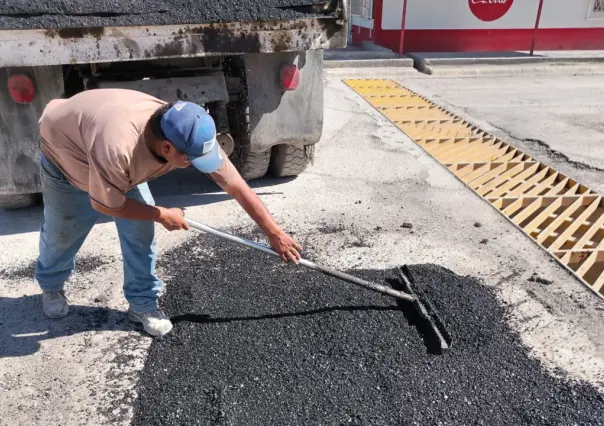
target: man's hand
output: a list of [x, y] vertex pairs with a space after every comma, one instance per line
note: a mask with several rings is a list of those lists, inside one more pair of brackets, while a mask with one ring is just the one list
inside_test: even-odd
[[299, 252], [302, 251], [302, 247], [290, 236], [284, 232], [281, 232], [275, 235], [269, 236], [269, 240], [271, 245], [275, 251], [279, 254], [283, 261], [287, 262], [292, 261], [297, 265], [301, 257]]
[[92, 204], [93, 208], [103, 214], [110, 216], [124, 219], [146, 221], [152, 221], [160, 223], [169, 231], [180, 230], [188, 230], [189, 226], [185, 219], [183, 210], [176, 208], [167, 208], [145, 204], [133, 199], [127, 199], [120, 209], [108, 209], [101, 205], [93, 201]]
[[189, 230], [189, 225], [185, 219], [184, 211], [178, 208], [160, 208], [160, 215], [158, 221], [160, 223], [169, 231], [182, 230]]
[[281, 229], [255, 192], [251, 189], [226, 156], [225, 161], [220, 170], [210, 175], [210, 176], [220, 187], [237, 201], [248, 214], [258, 225], [268, 237], [272, 247], [285, 262], [292, 261], [297, 264], [301, 257], [299, 253], [302, 249], [300, 245]]

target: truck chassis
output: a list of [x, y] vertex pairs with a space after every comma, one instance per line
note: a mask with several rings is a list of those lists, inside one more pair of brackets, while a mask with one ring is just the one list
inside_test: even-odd
[[118, 87], [139, 90], [168, 101], [183, 99], [204, 105], [216, 121], [220, 142], [245, 179], [261, 178], [268, 172], [277, 177], [294, 176], [303, 172], [314, 155], [314, 146], [320, 139], [323, 121], [323, 49], [346, 47], [347, 27], [347, 4], [345, 0], [329, 1], [330, 8], [323, 16], [283, 21], [235, 22], [194, 25], [176, 25], [0, 30], [0, 85], [7, 89], [15, 81], [31, 81], [35, 92], [33, 100], [26, 102], [14, 98], [14, 91], [0, 90], [0, 208], [14, 208], [34, 204], [40, 191], [37, 121], [48, 101], [54, 98], [69, 97], [81, 91], [107, 87]]

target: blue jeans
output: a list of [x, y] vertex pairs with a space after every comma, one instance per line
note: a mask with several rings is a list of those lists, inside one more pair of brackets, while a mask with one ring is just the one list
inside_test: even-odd
[[[93, 208], [87, 193], [71, 185], [61, 171], [43, 156], [41, 156], [41, 179], [44, 203], [44, 223], [40, 229], [39, 254], [36, 266], [35, 277], [42, 290], [54, 291], [62, 290], [65, 282], [71, 274], [75, 266], [75, 256], [92, 228], [102, 215]], [[154, 229], [154, 222], [117, 219], [114, 219], [117, 227], [123, 257], [124, 277], [123, 291], [126, 299], [134, 311], [140, 313], [158, 309], [158, 300], [164, 283], [155, 276], [156, 252]], [[146, 183], [134, 188], [126, 194], [127, 198], [136, 200], [154, 206], [154, 200]]]

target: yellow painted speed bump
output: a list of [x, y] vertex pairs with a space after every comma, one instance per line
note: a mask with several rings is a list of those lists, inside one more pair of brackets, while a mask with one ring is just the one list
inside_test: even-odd
[[476, 193], [484, 199], [596, 293], [604, 297], [604, 201], [602, 196], [552, 168], [535, 160], [530, 156], [414, 92], [392, 81], [367, 79], [355, 80], [348, 79], [344, 82], [355, 91]]

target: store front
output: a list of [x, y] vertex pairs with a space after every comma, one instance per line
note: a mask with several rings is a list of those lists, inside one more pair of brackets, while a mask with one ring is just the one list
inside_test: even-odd
[[585, 50], [604, 49], [604, 0], [353, 0], [351, 7], [351, 38], [354, 45], [368, 40], [397, 52], [473, 52], [551, 50]]

